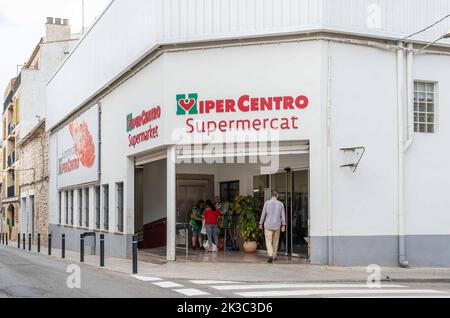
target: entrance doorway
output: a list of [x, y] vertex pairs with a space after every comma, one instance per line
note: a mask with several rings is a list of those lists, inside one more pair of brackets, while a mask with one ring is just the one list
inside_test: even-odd
[[176, 191], [177, 198], [177, 224], [189, 224], [191, 220], [192, 209], [199, 201], [214, 200], [214, 175], [189, 175], [177, 174], [177, 193]]
[[284, 203], [286, 209], [287, 221], [287, 229], [280, 239], [280, 253], [284, 253], [285, 256], [292, 256], [296, 257], [309, 258], [309, 246], [308, 242], [309, 238], [309, 170], [295, 170], [287, 169], [283, 172], [268, 176], [259, 176], [254, 178], [254, 194], [259, 198], [261, 203], [270, 199], [270, 195], [272, 191], [276, 191], [279, 195], [279, 200]]

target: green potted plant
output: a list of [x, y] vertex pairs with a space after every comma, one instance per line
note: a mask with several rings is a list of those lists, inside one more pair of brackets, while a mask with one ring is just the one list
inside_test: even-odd
[[252, 196], [241, 196], [235, 199], [235, 207], [236, 213], [239, 218], [238, 226], [241, 234], [244, 240], [244, 251], [248, 253], [252, 253], [256, 252], [257, 248], [257, 243], [261, 232], [259, 228], [259, 223], [258, 219], [259, 213], [259, 201]]

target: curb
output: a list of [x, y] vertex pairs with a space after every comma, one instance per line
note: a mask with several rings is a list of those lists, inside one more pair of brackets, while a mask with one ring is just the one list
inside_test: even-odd
[[[70, 263], [71, 262], [87, 266], [101, 270], [105, 270], [126, 275], [132, 276], [131, 271], [127, 272], [120, 269], [108, 267], [100, 267], [100, 266], [88, 263], [81, 263], [76, 260], [72, 260], [68, 258], [62, 259], [55, 255], [48, 256], [44, 253], [39, 254], [34, 251], [30, 253], [27, 249], [25, 254], [36, 256], [41, 256], [49, 259], [62, 261], [66, 263]], [[450, 284], [450, 278], [389, 278], [381, 279], [381, 283], [437, 283]], [[366, 283], [368, 280], [360, 279], [333, 279], [329, 280], [303, 280], [299, 281], [295, 280], [289, 282], [302, 283]], [[192, 278], [180, 278], [168, 276], [160, 275], [167, 279], [177, 279], [188, 280]], [[16, 250], [14, 247], [8, 246], [0, 246], [9, 249]], [[246, 283], [256, 283], [260, 281], [246, 281]], [[269, 281], [275, 283], [280, 283], [284, 281]], [[16, 251], [24, 252], [22, 249], [18, 250]]]

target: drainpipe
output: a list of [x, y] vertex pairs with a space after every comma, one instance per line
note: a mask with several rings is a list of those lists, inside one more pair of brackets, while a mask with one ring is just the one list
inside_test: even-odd
[[404, 111], [405, 87], [405, 56], [403, 48], [405, 47], [401, 41], [397, 43], [399, 47], [397, 51], [397, 99], [398, 121], [398, 196], [398, 231], [399, 265], [404, 268], [409, 266], [406, 256], [405, 227], [404, 220], [404, 167], [405, 137], [404, 117], [405, 115]]
[[332, 81], [332, 65], [331, 44], [331, 40], [328, 43], [328, 67], [327, 90], [327, 108], [326, 112], [327, 116], [327, 201], [328, 227], [327, 231], [328, 243], [328, 265], [333, 265], [333, 226], [332, 203], [332, 159], [331, 136], [331, 124], [332, 126], [331, 115], [332, 99], [331, 95]]
[[406, 72], [407, 76], [407, 100], [408, 122], [408, 134], [406, 143], [404, 149], [405, 154], [413, 143], [414, 139], [414, 89], [413, 68], [414, 58], [413, 43], [408, 43], [407, 46]]

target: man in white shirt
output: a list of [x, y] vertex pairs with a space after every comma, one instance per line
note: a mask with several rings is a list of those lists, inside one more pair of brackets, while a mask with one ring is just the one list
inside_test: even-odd
[[260, 222], [260, 229], [265, 231], [265, 236], [267, 249], [269, 258], [268, 263], [273, 263], [273, 261], [277, 259], [277, 257], [280, 235], [286, 231], [286, 217], [284, 204], [278, 200], [279, 195], [275, 192], [272, 192], [272, 199], [265, 203]]

